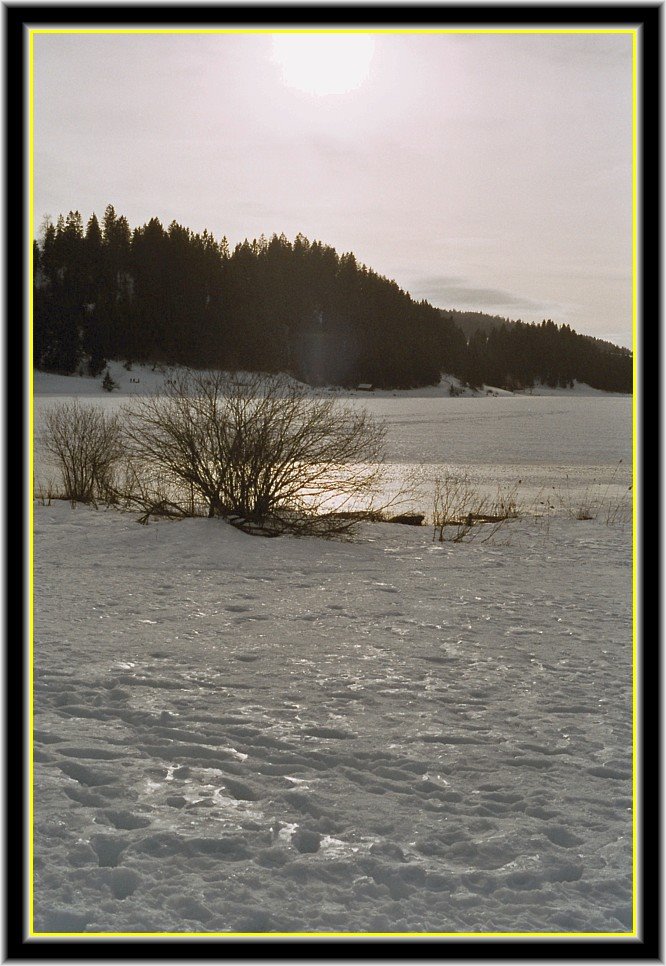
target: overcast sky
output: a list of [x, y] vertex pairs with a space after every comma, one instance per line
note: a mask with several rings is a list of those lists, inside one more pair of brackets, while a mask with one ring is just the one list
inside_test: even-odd
[[136, 227], [154, 216], [237, 242], [283, 231], [292, 240], [298, 232], [347, 252], [416, 296], [443, 308], [476, 310], [529, 321], [547, 319], [631, 347], [631, 35], [457, 35], [389, 34], [287, 37], [255, 34], [36, 35], [34, 39], [34, 203], [36, 231], [44, 217], [79, 209], [85, 221], [110, 203]]

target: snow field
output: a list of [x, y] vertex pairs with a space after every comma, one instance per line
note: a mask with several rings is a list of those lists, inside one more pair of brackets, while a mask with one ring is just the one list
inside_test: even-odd
[[[346, 390], [336, 387], [325, 390], [346, 397], [358, 397], [366, 400], [374, 398], [440, 398], [449, 396], [451, 384], [460, 395], [471, 396], [477, 394], [495, 396], [578, 396], [612, 396], [621, 397], [621, 394], [610, 394], [575, 381], [573, 388], [552, 388], [541, 384], [518, 394], [497, 387], [483, 386], [478, 392], [464, 387], [457, 377], [444, 373], [439, 384], [410, 390], [374, 390], [370, 392], [354, 389]], [[178, 371], [178, 367], [143, 365], [135, 364], [128, 370], [122, 361], [109, 361], [107, 368], [120, 394], [144, 394], [158, 390], [170, 372]], [[64, 395], [81, 395], [105, 398], [113, 397], [117, 392], [108, 393], [102, 386], [104, 372], [95, 378], [86, 375], [69, 376], [35, 370], [32, 376], [35, 394]]]
[[458, 932], [626, 932], [632, 929], [631, 541], [629, 529], [560, 517], [511, 521], [491, 543], [434, 544], [431, 529], [365, 524], [355, 543], [253, 538], [218, 520], [192, 519], [139, 526], [131, 514], [58, 503], [35, 506], [34, 779], [35, 930], [39, 932], [329, 933]]

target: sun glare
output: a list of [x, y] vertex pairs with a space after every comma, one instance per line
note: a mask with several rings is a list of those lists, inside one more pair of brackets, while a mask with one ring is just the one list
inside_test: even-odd
[[285, 85], [316, 95], [339, 94], [354, 90], [361, 86], [368, 76], [374, 49], [374, 38], [367, 34], [318, 34], [305, 33], [301, 34], [282, 34], [274, 36], [272, 59], [282, 69], [282, 78]]

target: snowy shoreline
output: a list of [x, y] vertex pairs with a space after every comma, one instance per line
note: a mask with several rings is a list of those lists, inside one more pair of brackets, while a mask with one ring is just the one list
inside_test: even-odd
[[[121, 362], [113, 361], [108, 363], [108, 370], [117, 387], [111, 394], [102, 388], [102, 375], [97, 377], [62, 375], [35, 370], [33, 374], [33, 390], [35, 395], [100, 396], [144, 394], [158, 391], [171, 370], [167, 367], [158, 367], [134, 365], [128, 371]], [[576, 382], [573, 389], [553, 388], [541, 385], [516, 393], [488, 385], [477, 391], [463, 388], [456, 376], [443, 375], [439, 385], [405, 390], [370, 390], [329, 388], [313, 389], [315, 393], [320, 392], [342, 398], [394, 397], [403, 398], [449, 398], [452, 384], [458, 398], [465, 397], [475, 398], [489, 396], [503, 397], [538, 396], [587, 396], [617, 398], [631, 398], [624, 394], [607, 392]]]

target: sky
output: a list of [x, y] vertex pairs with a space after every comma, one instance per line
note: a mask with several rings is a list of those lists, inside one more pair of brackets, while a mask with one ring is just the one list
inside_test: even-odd
[[85, 220], [110, 204], [136, 228], [155, 216], [235, 243], [275, 233], [321, 240], [396, 282], [412, 295], [442, 308], [481, 311], [530, 322], [547, 318], [620, 345], [632, 346], [632, 40], [630, 34], [386, 34], [277, 34], [271, 32], [194, 34], [37, 34], [34, 39], [34, 226], [37, 236], [44, 218], [78, 210]]

